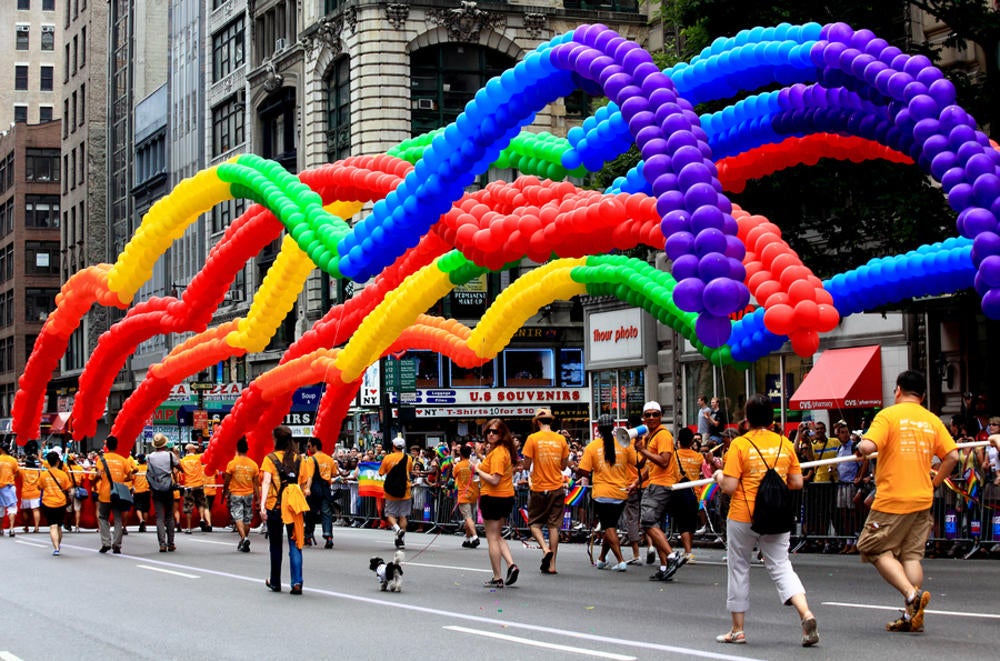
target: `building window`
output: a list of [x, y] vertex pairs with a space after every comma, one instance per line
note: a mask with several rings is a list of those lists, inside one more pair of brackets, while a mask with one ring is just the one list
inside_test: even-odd
[[[162, 173], [166, 172], [165, 134], [161, 133], [147, 140], [137, 147], [135, 158], [135, 184], [141, 184]], [[81, 158], [81, 171], [83, 166]]]
[[21, 104], [15, 104], [14, 109], [14, 122], [25, 123], [28, 121], [28, 106]]
[[30, 10], [30, 0], [17, 0], [17, 10]]
[[503, 350], [504, 364], [504, 384], [508, 387], [535, 387], [539, 386], [550, 387], [555, 386], [555, 362], [553, 349], [520, 349], [516, 348]]
[[22, 91], [26, 91], [28, 88], [28, 65], [15, 65], [15, 90]]
[[25, 241], [25, 270], [27, 274], [50, 275], [58, 275], [60, 246], [58, 241]]
[[351, 148], [350, 83], [350, 60], [347, 56], [337, 59], [325, 81], [327, 96], [327, 162], [334, 162], [350, 155]]
[[59, 288], [25, 288], [25, 320], [29, 322], [43, 322], [47, 319], [48, 315], [55, 307], [55, 297], [59, 292]]
[[86, 114], [86, 84], [82, 83], [80, 88], [79, 97], [79, 104], [78, 123], [81, 127], [84, 123]]
[[258, 112], [261, 131], [261, 156], [280, 162], [288, 171], [295, 171], [297, 165], [296, 130], [296, 90], [292, 88], [283, 88], [269, 97], [260, 107]]
[[53, 83], [54, 67], [50, 65], [42, 65], [40, 68], [40, 91], [53, 91]]
[[26, 24], [17, 24], [16, 29], [16, 36], [15, 49], [19, 51], [25, 51], [29, 50], [30, 44], [30, 25]]
[[80, 40], [79, 64], [81, 68], [86, 64], [87, 50], [87, 30], [86, 26], [81, 27]]
[[27, 148], [25, 152], [25, 180], [29, 182], [48, 182], [60, 180], [60, 149], [49, 149]]
[[[13, 151], [5, 158], [0, 158], [0, 195], [4, 192], [12, 185], [12, 181], [8, 182], [8, 172], [13, 173]], [[0, 230], [3, 230], [3, 224], [0, 222]], [[0, 206], [0, 210], [2, 210], [2, 206]]]
[[55, 0], [42, 0], [42, 11], [55, 11]]
[[53, 108], [50, 106], [39, 106], [39, 123], [45, 123], [49, 122], [53, 120]]
[[495, 360], [491, 360], [482, 365], [470, 368], [464, 368], [450, 361], [450, 375], [452, 388], [491, 388], [496, 386], [496, 377]]
[[212, 152], [213, 156], [219, 156], [242, 144], [244, 140], [244, 114], [245, 106], [242, 93], [238, 93], [228, 98], [212, 110], [212, 141], [213, 147]]
[[224, 232], [231, 224], [236, 219], [245, 211], [246, 205], [246, 201], [242, 199], [232, 199], [217, 204], [213, 207], [211, 215], [211, 226], [210, 230], [212, 234], [218, 234]]
[[29, 228], [58, 228], [60, 219], [60, 197], [56, 195], [25, 195], [25, 226]]
[[54, 47], [55, 25], [43, 25], [41, 35], [41, 51], [54, 51]]
[[578, 348], [561, 348], [559, 351], [560, 373], [560, 381], [559, 385], [565, 387], [581, 387], [586, 385], [586, 375], [584, 368], [583, 350]]
[[212, 62], [213, 82], [217, 82], [230, 74], [244, 63], [244, 27], [242, 17], [230, 23], [214, 34], [212, 39], [213, 47], [213, 58]]
[[4, 250], [5, 266], [2, 272], [3, 274], [4, 281], [12, 279], [14, 275], [14, 267], [13, 244], [8, 244]]
[[466, 105], [490, 78], [501, 74], [516, 63], [514, 59], [500, 52], [476, 45], [448, 43], [426, 47], [411, 54], [411, 128], [414, 136], [423, 134], [451, 123], [462, 113]]

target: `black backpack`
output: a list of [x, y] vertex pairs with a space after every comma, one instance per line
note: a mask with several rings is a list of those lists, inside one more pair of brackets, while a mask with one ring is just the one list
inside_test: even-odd
[[279, 488], [275, 505], [275, 509], [280, 508], [283, 491], [289, 484], [298, 482], [298, 475], [301, 468], [301, 457], [297, 457], [297, 461], [294, 470], [288, 470], [282, 461], [278, 460], [274, 452], [268, 455], [268, 456], [278, 473], [279, 477]]
[[387, 472], [383, 485], [383, 489], [386, 495], [395, 498], [401, 499], [405, 496], [407, 483], [407, 469], [409, 461], [409, 457], [405, 455]]
[[321, 503], [330, 496], [330, 484], [322, 478], [318, 461], [314, 455], [312, 459], [314, 466], [314, 472], [310, 489], [310, 496], [309, 500], [313, 501], [317, 503]]
[[778, 453], [773, 466], [768, 466], [760, 450], [748, 437], [744, 436], [757, 452], [767, 469], [758, 486], [753, 512], [751, 516], [751, 530], [762, 535], [780, 534], [790, 532], [794, 526], [794, 506], [791, 492], [786, 483], [775, 469], [781, 450], [782, 443], [779, 441]]

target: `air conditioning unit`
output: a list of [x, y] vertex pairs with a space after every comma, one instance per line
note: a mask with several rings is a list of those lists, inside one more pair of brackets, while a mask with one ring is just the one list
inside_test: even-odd
[[55, 26], [53, 25], [42, 25], [41, 29], [42, 33], [54, 33], [55, 31]]
[[28, 24], [17, 24], [16, 29], [17, 32], [30, 32], [30, 25]]
[[228, 290], [225, 292], [224, 299], [225, 301], [240, 302], [244, 300], [244, 290]]
[[417, 109], [422, 110], [435, 110], [435, 104], [434, 100], [425, 98], [423, 99], [417, 99]]
[[286, 48], [286, 38], [277, 38], [275, 42], [275, 52], [280, 52]]

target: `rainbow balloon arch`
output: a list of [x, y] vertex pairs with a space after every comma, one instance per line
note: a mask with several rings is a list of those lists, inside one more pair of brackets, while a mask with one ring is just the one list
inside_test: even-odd
[[[74, 438], [93, 437], [116, 375], [140, 342], [160, 333], [195, 333], [155, 366], [125, 402], [111, 429], [127, 451], [172, 386], [226, 358], [262, 351], [294, 303], [312, 269], [367, 284], [354, 298], [334, 307], [286, 351], [278, 366], [248, 384], [202, 456], [209, 469], [223, 466], [244, 434], [258, 459], [270, 449], [270, 431], [289, 409], [298, 387], [326, 383], [315, 426], [316, 436], [336, 435], [368, 366], [387, 354], [415, 348], [440, 352], [464, 368], [484, 364], [505, 347], [517, 329], [545, 304], [581, 294], [609, 295], [643, 308], [686, 338], [714, 364], [744, 367], [789, 342], [798, 355], [810, 356], [842, 317], [900, 300], [976, 287], [986, 316], [1000, 319], [1000, 152], [955, 100], [955, 88], [926, 57], [907, 55], [869, 31], [815, 23], [751, 29], [717, 41], [691, 61], [661, 72], [645, 50], [602, 25], [585, 25], [543, 44], [479, 91], [454, 123], [379, 155], [352, 157], [293, 176], [276, 163], [251, 155], [239, 156], [187, 179], [152, 207], [116, 262], [87, 267], [65, 282], [21, 377], [13, 409], [13, 429], [20, 444], [38, 437], [47, 384], [77, 326], [94, 303], [129, 310], [100, 340], [80, 377], [71, 419]], [[789, 247], [776, 224], [733, 205], [723, 191], [740, 192], [747, 180], [821, 158], [915, 163], [940, 183], [957, 215], [958, 236], [902, 255], [883, 257], [821, 282]], [[182, 295], [131, 302], [159, 258], [199, 215], [234, 197], [257, 202], [233, 222]], [[501, 292], [475, 328], [424, 313], [450, 290], [484, 273], [512, 267], [526, 258], [539, 265]], [[288, 232], [245, 317], [208, 328], [238, 270], [284, 230]], [[522, 131], [546, 105], [579, 89], [611, 100], [565, 138]], [[597, 170], [635, 144], [643, 160], [604, 193], [580, 189], [565, 180]], [[671, 274], [617, 252], [641, 245], [664, 250], [672, 263]], [[494, 182], [471, 194], [464, 190], [491, 167], [514, 168], [522, 174], [514, 183]], [[776, 85], [783, 89], [748, 95], [719, 112], [698, 117], [692, 106]], [[371, 212], [352, 226], [345, 221], [373, 201]]]

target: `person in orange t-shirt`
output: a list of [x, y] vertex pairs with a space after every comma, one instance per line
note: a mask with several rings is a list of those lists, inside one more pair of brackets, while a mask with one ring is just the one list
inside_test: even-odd
[[466, 535], [462, 544], [462, 548], [476, 548], [481, 544], [476, 529], [477, 502], [479, 498], [479, 483], [473, 479], [473, 473], [470, 461], [472, 454], [472, 444], [463, 444], [459, 450], [461, 458], [452, 468], [456, 488], [458, 508], [463, 518], [463, 524]]
[[46, 456], [47, 467], [40, 472], [39, 485], [41, 492], [41, 508], [49, 524], [49, 533], [53, 548], [53, 557], [61, 554], [62, 527], [68, 506], [72, 498], [71, 490], [72, 482], [67, 474], [61, 468], [61, 462], [58, 452], [50, 451]]
[[657, 401], [648, 401], [643, 408], [643, 420], [648, 429], [646, 435], [635, 437], [634, 446], [639, 457], [640, 467], [647, 466], [649, 483], [642, 495], [640, 519], [641, 526], [659, 555], [660, 567], [649, 579], [655, 581], [668, 581], [687, 560], [686, 556], [673, 550], [661, 526], [667, 513], [672, 509], [671, 502], [674, 497], [681, 497], [669, 488], [681, 478], [675, 455], [673, 435], [661, 424], [662, 410]]
[[[556, 574], [556, 557], [565, 504], [565, 483], [562, 471], [566, 469], [569, 459], [569, 447], [564, 436], [551, 429], [554, 419], [550, 409], [542, 408], [536, 411], [532, 421], [536, 431], [528, 436], [522, 449], [522, 470], [531, 472], [530, 480], [531, 488], [528, 501], [528, 515], [531, 534], [541, 548], [543, 555], [539, 571], [546, 574]], [[543, 533], [543, 526], [548, 528], [548, 540]]]
[[727, 608], [731, 615], [732, 625], [730, 631], [715, 637], [719, 643], [746, 643], [744, 630], [745, 614], [749, 607], [750, 587], [750, 557], [755, 547], [760, 550], [769, 574], [776, 585], [781, 603], [791, 605], [797, 610], [802, 629], [802, 646], [813, 646], [819, 641], [816, 620], [809, 608], [805, 595], [805, 590], [789, 559], [790, 532], [763, 535], [751, 529], [758, 488], [767, 470], [772, 467], [792, 491], [803, 487], [801, 467], [791, 441], [769, 429], [774, 421], [774, 406], [766, 395], [758, 393], [749, 398], [746, 404], [746, 415], [750, 428], [745, 435], [735, 439], [726, 455], [724, 468], [715, 472], [714, 476], [724, 494], [731, 496], [727, 527], [729, 552], [727, 556]]
[[185, 447], [185, 455], [180, 461], [180, 466], [182, 473], [183, 499], [183, 508], [186, 526], [184, 530], [185, 534], [192, 534], [192, 514], [196, 508], [199, 516], [199, 527], [202, 532], [210, 532], [206, 519], [205, 480], [204, 468], [197, 446], [189, 442]]
[[227, 499], [231, 518], [240, 536], [237, 551], [250, 552], [249, 532], [253, 511], [253, 504], [260, 496], [258, 477], [259, 471], [258, 465], [247, 456], [248, 444], [246, 437], [241, 437], [236, 444], [237, 455], [228, 463], [224, 472], [224, 481], [223, 494]]
[[[931, 506], [934, 491], [951, 473], [958, 461], [956, 444], [940, 419], [922, 406], [926, 385], [924, 374], [909, 369], [898, 375], [894, 395], [895, 404], [878, 412], [855, 451], [862, 458], [878, 451], [875, 474], [876, 496], [857, 544], [863, 562], [872, 563], [883, 578], [904, 596], [903, 616], [886, 625], [887, 631], [918, 632], [923, 630], [924, 611], [931, 594], [921, 589], [923, 578], [922, 560], [926, 541], [932, 526]], [[936, 474], [931, 478], [932, 457], [942, 460]]]
[[[286, 497], [283, 491], [297, 485], [307, 498], [309, 494], [309, 476], [290, 429], [284, 425], [273, 428], [274, 451], [264, 458], [261, 465], [261, 497], [260, 512], [267, 525], [270, 562], [269, 578], [265, 582], [266, 587], [274, 592], [281, 592], [282, 537], [287, 534], [290, 571], [291, 595], [302, 595], [302, 550], [299, 544], [302, 540], [296, 535], [296, 523], [284, 523], [282, 513], [282, 503]], [[282, 474], [287, 479], [282, 485]], [[305, 532], [299, 527], [298, 535]]]
[[8, 518], [8, 534], [11, 538], [15, 536], [14, 524], [18, 509], [17, 504], [17, 496], [15, 482], [16, 477], [20, 471], [20, 467], [16, 459], [8, 454], [6, 447], [0, 442], [0, 532], [2, 534], [3, 518]]
[[[672, 507], [671, 514], [675, 528], [680, 534], [684, 550], [685, 557], [689, 563], [694, 561], [692, 546], [693, 536], [698, 527], [698, 519], [699, 507], [698, 497], [693, 488], [677, 489], [673, 494], [671, 502]], [[676, 452], [676, 458], [679, 470], [681, 482], [699, 480], [701, 476], [702, 455], [697, 451], [693, 449], [694, 433], [690, 428], [684, 427], [679, 430], [678, 435], [679, 447]]]
[[125, 512], [115, 511], [114, 530], [114, 537], [111, 532], [110, 515], [112, 511], [111, 494], [111, 482], [128, 482], [134, 472], [131, 463], [127, 458], [117, 454], [118, 440], [115, 436], [109, 435], [105, 441], [105, 452], [102, 458], [98, 459], [95, 464], [96, 471], [95, 486], [98, 491], [98, 521], [101, 540], [100, 554], [111, 550], [116, 554], [120, 554], [124, 527]]
[[150, 510], [151, 498], [151, 494], [147, 476], [148, 467], [146, 454], [139, 454], [135, 459], [135, 472], [133, 476], [132, 484], [134, 504], [139, 523], [138, 532], [142, 533], [146, 532], [147, 517]]
[[[473, 464], [474, 472], [480, 479], [481, 491], [480, 504], [488, 545], [488, 551], [493, 577], [484, 583], [484, 587], [498, 589], [515, 583], [519, 574], [519, 567], [514, 563], [508, 544], [501, 534], [503, 526], [507, 521], [514, 505], [515, 495], [513, 480], [514, 466], [516, 462], [516, 452], [509, 429], [502, 420], [495, 418], [488, 421], [483, 428], [483, 435], [489, 445], [489, 451], [481, 463]], [[501, 557], [508, 565], [506, 579], [501, 576]]]
[[386, 480], [391, 480], [390, 471], [402, 462], [406, 465], [402, 476], [405, 481], [405, 489], [402, 496], [385, 493], [384, 514], [394, 532], [394, 543], [396, 548], [404, 549], [408, 515], [412, 507], [412, 489], [411, 475], [413, 471], [414, 463], [413, 457], [405, 452], [406, 441], [401, 435], [397, 435], [392, 441], [393, 451], [385, 456], [380, 463], [379, 474], [386, 476]]
[[27, 456], [21, 473], [22, 480], [21, 489], [21, 507], [23, 514], [23, 530], [26, 534], [29, 530], [29, 514], [34, 526], [32, 532], [38, 533], [40, 521], [40, 500], [41, 494], [38, 482], [40, 475], [39, 462], [34, 454]]

